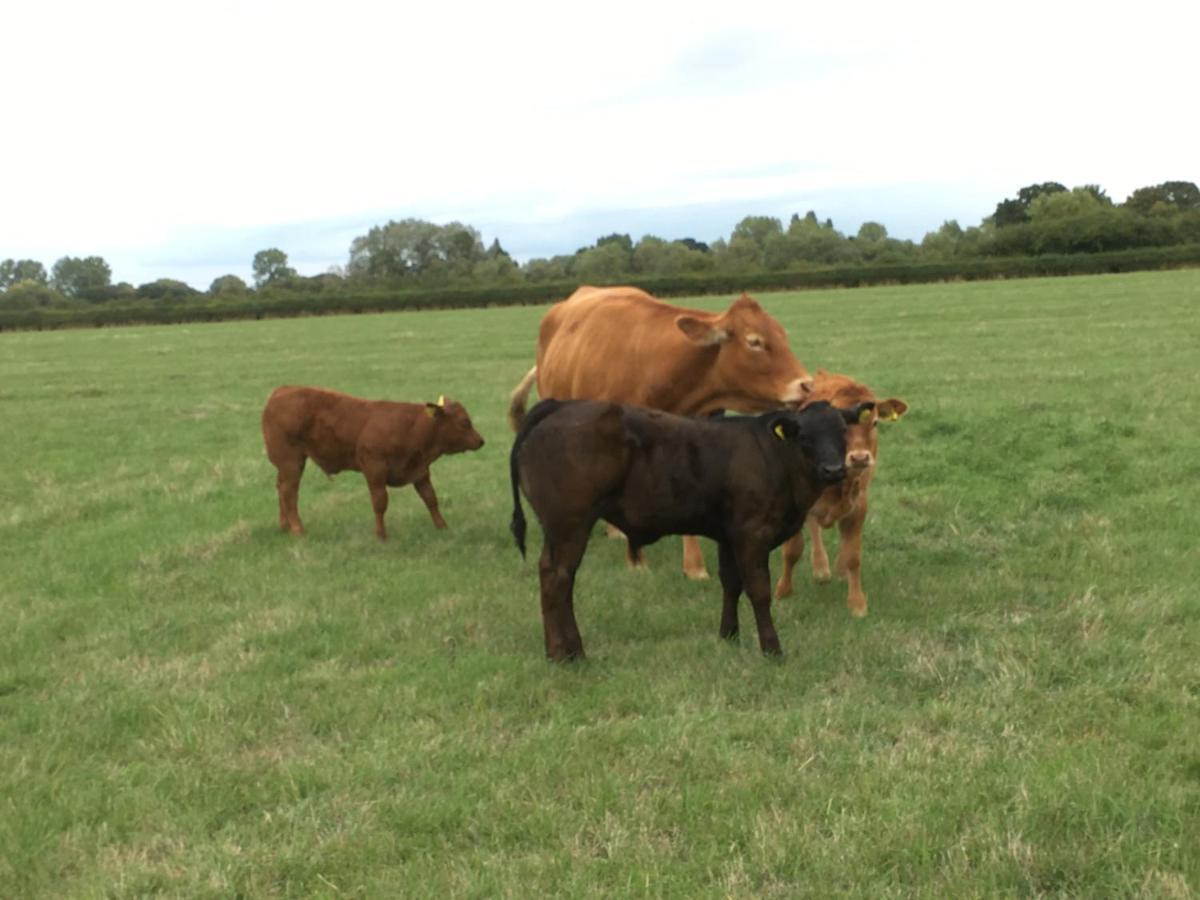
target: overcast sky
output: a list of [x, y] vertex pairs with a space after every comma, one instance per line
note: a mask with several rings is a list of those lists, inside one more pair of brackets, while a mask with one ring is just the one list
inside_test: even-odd
[[1119, 203], [1134, 188], [1173, 179], [1200, 181], [1200, 72], [1194, 55], [1200, 3], [913, 2], [791, 3], [525, 2], [450, 3], [342, 2], [40, 1], [5, 5], [0, 70], [0, 258], [102, 255], [120, 282], [176, 277], [201, 288], [228, 271], [248, 279], [254, 252], [277, 245], [303, 275], [346, 263], [350, 239], [393, 217], [468, 222], [521, 259], [570, 251], [612, 231], [709, 240], [726, 235], [743, 215], [816, 211], [849, 233], [867, 219], [883, 222], [894, 236], [918, 239], [948, 218], [973, 225], [1029, 182], [1098, 183]]

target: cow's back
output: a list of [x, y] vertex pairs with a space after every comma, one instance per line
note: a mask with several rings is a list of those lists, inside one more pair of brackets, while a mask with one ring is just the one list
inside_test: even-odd
[[297, 386], [283, 386], [272, 392], [263, 410], [262, 427], [269, 454], [275, 448], [288, 447], [302, 452], [330, 474], [355, 467], [355, 453], [359, 437], [370, 418], [372, 409], [376, 403], [339, 392], [320, 388]]
[[688, 312], [702, 317], [710, 314], [671, 306], [634, 287], [597, 288], [584, 286], [556, 305], [544, 316], [539, 332], [537, 360], [538, 393], [545, 399], [588, 399], [649, 407], [687, 413], [692, 410], [676, 409], [676, 397], [682, 397], [681, 370], [697, 357], [695, 349], [674, 324], [677, 316]]

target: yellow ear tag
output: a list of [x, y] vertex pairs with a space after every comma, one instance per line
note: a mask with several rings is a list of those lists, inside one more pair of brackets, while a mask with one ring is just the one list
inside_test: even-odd
[[870, 408], [865, 408], [860, 411], [858, 418], [858, 424], [867, 424], [870, 420], [872, 409]]
[[437, 402], [437, 406], [445, 408], [445, 399], [444, 395], [440, 395]]
[[899, 413], [893, 409], [888, 418], [889, 421], [897, 421], [900, 417]]
[[773, 429], [778, 438], [782, 440], [786, 440], [783, 428], [781, 424], [776, 424]]

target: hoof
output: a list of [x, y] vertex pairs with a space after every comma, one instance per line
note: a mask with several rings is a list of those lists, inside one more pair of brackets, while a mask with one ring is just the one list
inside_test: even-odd
[[855, 618], [865, 618], [867, 615], [867, 608], [865, 604], [860, 607], [851, 606], [849, 609], [851, 616]]
[[790, 584], [786, 585], [782, 583], [776, 585], [773, 596], [776, 601], [791, 596], [793, 589]]
[[692, 580], [699, 581], [708, 580], [710, 577], [706, 569], [701, 569], [691, 570], [685, 569], [683, 570], [686, 577]]
[[827, 568], [825, 570], [813, 573], [814, 581], [819, 584], [828, 584], [832, 579], [831, 573]]

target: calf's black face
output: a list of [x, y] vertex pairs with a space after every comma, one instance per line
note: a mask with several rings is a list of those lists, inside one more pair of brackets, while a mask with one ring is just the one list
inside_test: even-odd
[[850, 409], [840, 409], [822, 401], [810, 405], [802, 412], [780, 412], [772, 422], [772, 430], [777, 436], [798, 446], [806, 463], [811, 466], [816, 480], [826, 486], [838, 483], [846, 477], [845, 459], [846, 453], [846, 429], [874, 407], [874, 403], [865, 403]]

